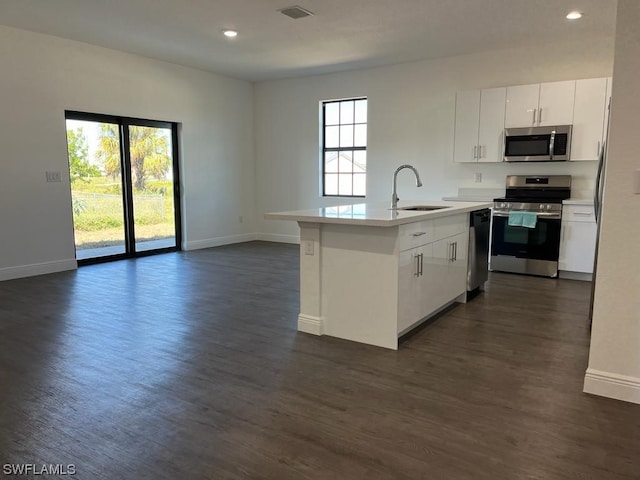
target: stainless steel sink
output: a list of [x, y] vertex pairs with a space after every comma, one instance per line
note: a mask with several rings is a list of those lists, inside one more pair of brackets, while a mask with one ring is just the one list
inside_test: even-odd
[[443, 209], [448, 208], [450, 207], [444, 206], [437, 206], [417, 205], [419, 206], [398, 207], [397, 210], [416, 211], [429, 211]]

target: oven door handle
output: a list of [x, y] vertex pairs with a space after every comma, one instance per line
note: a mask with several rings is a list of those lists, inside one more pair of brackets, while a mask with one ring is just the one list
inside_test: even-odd
[[[556, 219], [560, 220], [561, 218], [561, 213], [547, 212], [532, 212], [535, 213], [539, 217], [546, 219]], [[509, 217], [509, 212], [498, 212], [494, 211], [493, 214], [494, 217], [505, 217], [503, 218]]]

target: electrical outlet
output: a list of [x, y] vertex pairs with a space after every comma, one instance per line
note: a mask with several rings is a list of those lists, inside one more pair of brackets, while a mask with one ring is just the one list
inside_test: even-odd
[[57, 171], [47, 171], [46, 174], [46, 181], [49, 182], [61, 182], [61, 172]]
[[474, 179], [475, 183], [481, 183], [482, 181], [482, 173], [478, 172], [477, 171], [474, 175]]
[[304, 246], [305, 254], [308, 255], [314, 255], [314, 242], [312, 241], [304, 241]]

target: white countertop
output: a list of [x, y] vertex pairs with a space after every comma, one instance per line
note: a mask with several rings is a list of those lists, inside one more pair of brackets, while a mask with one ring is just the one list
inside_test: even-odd
[[384, 227], [389, 227], [468, 212], [493, 207], [493, 202], [455, 202], [418, 200], [416, 201], [399, 201], [399, 208], [411, 206], [424, 205], [446, 207], [441, 209], [426, 211], [392, 210], [387, 203], [383, 203], [346, 205], [296, 211], [267, 213], [263, 215], [265, 219], [295, 221], [299, 222], [354, 225]]
[[563, 200], [563, 204], [566, 205], [577, 205], [592, 206], [594, 202], [593, 198], [589, 199], [576, 199], [573, 198], [569, 199]]

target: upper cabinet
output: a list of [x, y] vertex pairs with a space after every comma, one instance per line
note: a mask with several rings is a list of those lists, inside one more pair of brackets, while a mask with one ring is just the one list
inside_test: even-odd
[[462, 91], [456, 94], [456, 112], [454, 146], [454, 162], [497, 162], [502, 161], [502, 148], [504, 128], [506, 88], [495, 88], [491, 89]]
[[599, 156], [606, 131], [606, 124], [608, 109], [608, 85], [611, 79], [603, 78], [576, 80], [575, 100], [571, 152], [571, 161], [597, 160]]
[[527, 127], [537, 125], [537, 116], [539, 99], [540, 85], [535, 83], [534, 85], [523, 85], [507, 87], [506, 109], [505, 120], [505, 127], [509, 128], [512, 127]]
[[510, 128], [565, 125], [573, 125], [570, 161], [597, 160], [607, 134], [608, 110], [612, 82], [611, 78], [595, 78], [479, 90], [459, 91], [456, 96], [454, 151], [454, 162], [502, 162], [504, 153], [504, 128]]
[[547, 83], [507, 87], [505, 127], [551, 126], [556, 125], [566, 125], [572, 123], [573, 117], [575, 90], [576, 81], [560, 81]]

